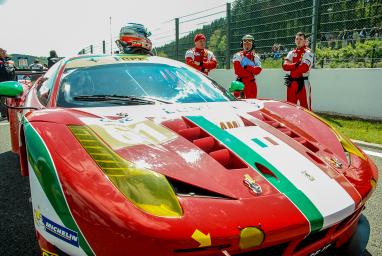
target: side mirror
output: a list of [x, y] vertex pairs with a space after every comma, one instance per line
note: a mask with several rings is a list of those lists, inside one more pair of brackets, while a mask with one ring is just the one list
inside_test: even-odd
[[23, 92], [23, 85], [15, 81], [7, 81], [5, 82], [0, 82], [0, 96], [14, 98], [21, 95]]
[[230, 92], [241, 91], [245, 90], [244, 89], [244, 84], [242, 82], [236, 81], [232, 81], [229, 89]]

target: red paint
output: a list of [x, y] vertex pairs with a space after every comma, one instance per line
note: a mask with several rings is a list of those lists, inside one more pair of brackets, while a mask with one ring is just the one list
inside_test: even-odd
[[[265, 129], [309, 158], [328, 175], [338, 181], [349, 193], [358, 204], [357, 211], [352, 218], [330, 228], [327, 236], [296, 252], [296, 247], [309, 231], [308, 223], [305, 218], [288, 199], [267, 182], [262, 176], [246, 165], [235, 161], [232, 153], [197, 127], [193, 127], [180, 118], [165, 120], [161, 124], [179, 134], [178, 138], [160, 145], [138, 145], [120, 149], [117, 153], [127, 160], [135, 163], [139, 161], [149, 163], [151, 169], [172, 179], [223, 196], [218, 199], [184, 196], [178, 196], [185, 215], [179, 218], [166, 218], [153, 216], [142, 211], [129, 202], [107, 178], [70, 132], [66, 125], [83, 125], [79, 117], [97, 117], [86, 112], [72, 109], [59, 109], [55, 107], [58, 88], [65, 66], [58, 71], [51, 98], [47, 109], [29, 111], [26, 117], [36, 128], [45, 142], [53, 158], [63, 190], [71, 211], [82, 232], [97, 255], [123, 255], [127, 252], [132, 255], [175, 255], [174, 250], [197, 249], [199, 244], [190, 237], [196, 229], [211, 235], [212, 247], [202, 251], [194, 251], [193, 255], [216, 255], [221, 252], [216, 246], [229, 246], [225, 249], [232, 254], [242, 252], [238, 247], [240, 229], [251, 226], [260, 227], [266, 233], [264, 243], [261, 248], [289, 242], [284, 255], [304, 255], [313, 252], [329, 243], [343, 244], [353, 232], [363, 206], [373, 191], [369, 179], [378, 180], [378, 170], [369, 158], [365, 161], [352, 155], [352, 166], [336, 169], [326, 163], [325, 157], [336, 156], [343, 164], [347, 161], [341, 146], [333, 133], [322, 123], [308, 114], [289, 104], [274, 102], [265, 102], [265, 109], [249, 113], [260, 120], [255, 124]], [[11, 110], [10, 115], [11, 136], [13, 149], [25, 160], [25, 150], [19, 147], [20, 125], [18, 117], [21, 113]], [[19, 102], [13, 101], [13, 105], [43, 108], [36, 97], [36, 83], [32, 88], [24, 93]], [[244, 174], [249, 174], [262, 188], [263, 192], [261, 196], [254, 196], [243, 183]], [[37, 234], [40, 247], [53, 252], [54, 247]], [[306, 153], [314, 154], [315, 160]], [[246, 125], [252, 125], [250, 121], [246, 120]]]

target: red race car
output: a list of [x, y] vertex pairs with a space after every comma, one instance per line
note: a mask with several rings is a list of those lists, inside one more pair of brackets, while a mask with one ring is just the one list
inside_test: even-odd
[[92, 55], [62, 59], [31, 86], [10, 82], [0, 83], [0, 95], [8, 97], [11, 135], [13, 151], [19, 155], [22, 175], [29, 175], [37, 239], [44, 255], [303, 255], [316, 255], [330, 251], [340, 252], [340, 255], [361, 255], [366, 245], [369, 232], [367, 222], [361, 211], [377, 185], [378, 173], [375, 164], [357, 147], [314, 113], [288, 103], [270, 100], [238, 100], [214, 81], [182, 63], [164, 58], [144, 55]]

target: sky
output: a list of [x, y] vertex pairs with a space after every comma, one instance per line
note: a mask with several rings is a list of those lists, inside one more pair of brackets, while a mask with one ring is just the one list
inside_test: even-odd
[[219, 11], [225, 9], [224, 4], [229, 0], [159, 0], [155, 1], [123, 0], [23, 0], [0, 0], [0, 15], [1, 19], [0, 28], [0, 47], [6, 49], [9, 54], [16, 53], [40, 56], [47, 56], [50, 50], [56, 50], [59, 56], [69, 56], [77, 54], [81, 49], [91, 44], [100, 44], [105, 39], [110, 46], [110, 16], [112, 36], [117, 36], [122, 25], [128, 22], [142, 23], [153, 31], [153, 38], [157, 32], [170, 40], [174, 25], [174, 21], [166, 22], [166, 21], [217, 6]]

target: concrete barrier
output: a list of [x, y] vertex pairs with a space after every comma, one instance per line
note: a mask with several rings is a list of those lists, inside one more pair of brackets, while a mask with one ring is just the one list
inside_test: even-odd
[[[373, 69], [366, 69], [315, 69], [311, 71], [310, 79], [312, 86], [312, 107], [314, 111], [335, 113], [343, 115], [353, 116], [368, 119], [373, 119], [382, 120], [382, 69], [377, 68]], [[286, 99], [286, 89], [283, 78], [286, 74], [280, 69], [264, 69], [261, 74], [257, 77], [258, 89], [258, 98], [269, 98], [281, 100]], [[219, 69], [210, 73], [210, 76], [225, 88], [229, 87], [231, 81], [235, 80], [235, 76], [232, 69], [230, 70]]]

